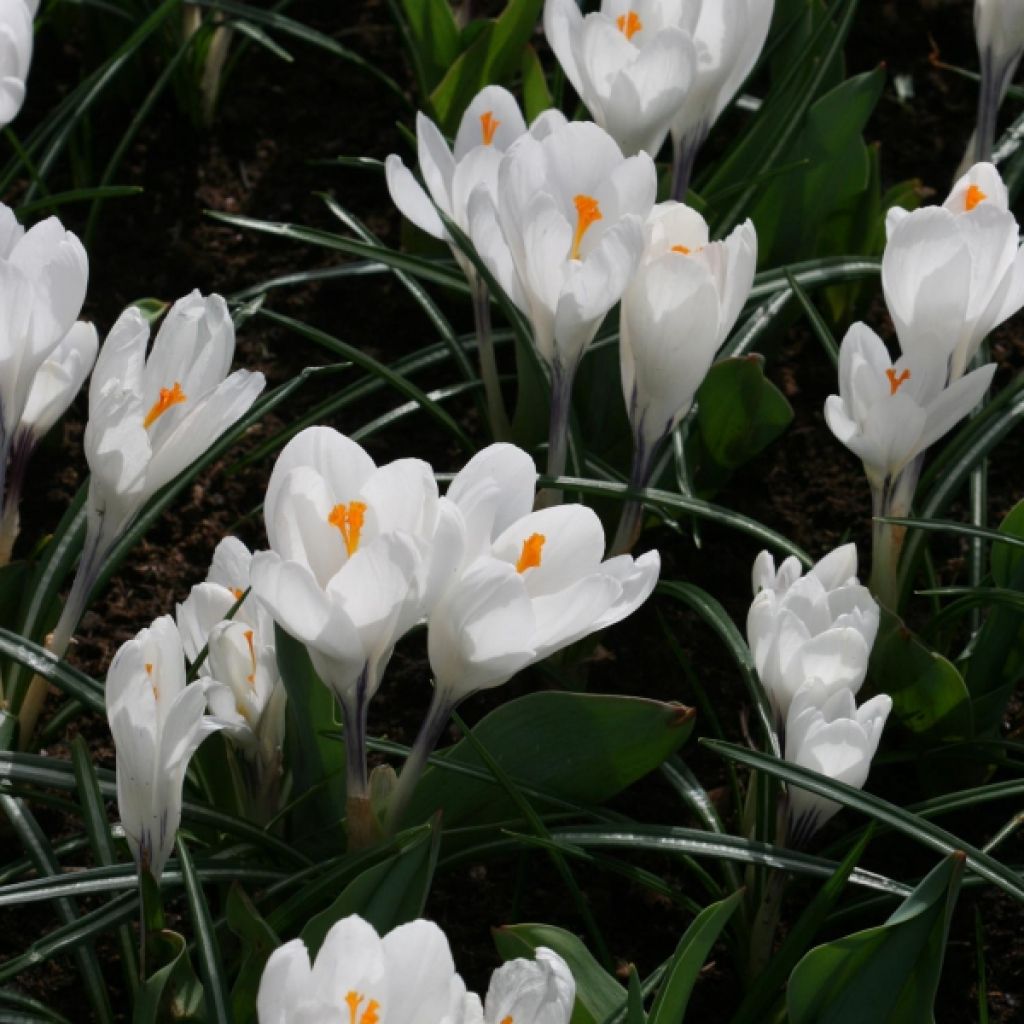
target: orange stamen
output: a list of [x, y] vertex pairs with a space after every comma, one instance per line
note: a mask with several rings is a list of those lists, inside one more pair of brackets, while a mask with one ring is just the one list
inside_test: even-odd
[[342, 535], [348, 555], [352, 556], [357, 550], [359, 545], [361, 532], [365, 519], [366, 503], [354, 501], [347, 505], [343, 503], [335, 505], [328, 517], [328, 522], [339, 529]]
[[254, 649], [254, 632], [251, 630], [245, 630], [244, 636], [247, 643], [253, 668], [253, 672], [246, 677], [250, 685], [255, 685], [256, 663], [256, 657]]
[[350, 1016], [350, 1024], [379, 1024], [379, 1016], [377, 1012], [380, 1005], [378, 1001], [370, 999], [366, 1008], [360, 1016], [357, 1009], [366, 997], [354, 991], [349, 991], [344, 1000], [348, 1007]]
[[904, 369], [898, 376], [894, 368], [890, 368], [885, 371], [890, 385], [891, 395], [895, 395], [899, 389], [911, 376], [909, 369]]
[[585, 234], [592, 225], [603, 218], [598, 201], [594, 198], [583, 194], [575, 195], [573, 200], [577, 213], [577, 225], [571, 252], [571, 258], [580, 260], [580, 248]]
[[237, 601], [241, 600], [244, 594], [244, 590], [240, 588], [229, 588], [231, 593], [232, 593]]
[[691, 254], [691, 249], [683, 245], [673, 245], [671, 251], [687, 255]]
[[546, 539], [544, 535], [535, 532], [523, 542], [521, 554], [516, 564], [516, 571], [522, 575], [526, 570], [541, 566], [541, 552]]
[[501, 1020], [500, 1024], [514, 1024], [513, 1019], [510, 1014]]
[[[150, 684], [155, 700], [159, 700], [159, 688], [151, 679]], [[154, 665], [151, 663], [145, 663], [145, 670], [147, 675], [151, 677]]]
[[633, 35], [642, 30], [643, 25], [641, 20], [635, 11], [630, 10], [626, 14], [618, 16], [616, 23], [618, 29], [625, 35], [628, 40], [632, 39]]
[[494, 118], [492, 111], [485, 111], [480, 117], [481, 128], [483, 145], [489, 146], [492, 145], [496, 131], [502, 122]]
[[179, 382], [175, 381], [171, 388], [160, 388], [159, 397], [147, 414], [142, 425], [147, 429], [161, 416], [176, 404], [181, 404], [187, 400]]
[[965, 198], [965, 210], [968, 212], [972, 211], [975, 207], [988, 198], [986, 193], [983, 192], [981, 188], [973, 184], [968, 187]]

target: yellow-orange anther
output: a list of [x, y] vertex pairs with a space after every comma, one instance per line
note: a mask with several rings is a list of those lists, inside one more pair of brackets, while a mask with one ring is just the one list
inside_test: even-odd
[[691, 253], [691, 249], [683, 245], [674, 245], [671, 249], [672, 252], [676, 252], [681, 254], [688, 255]]
[[500, 1024], [514, 1024], [513, 1019], [510, 1014], [501, 1020]]
[[241, 600], [244, 594], [244, 590], [240, 588], [230, 588], [230, 591], [234, 596], [237, 601]]
[[353, 501], [347, 504], [343, 503], [335, 505], [328, 517], [328, 522], [341, 532], [349, 557], [357, 551], [365, 518], [366, 504], [358, 501]]
[[967, 212], [971, 211], [982, 202], [987, 199], [987, 194], [983, 192], [979, 186], [973, 184], [968, 187], [965, 197], [965, 209]]
[[890, 383], [891, 394], [895, 395], [899, 389], [911, 376], [909, 369], [905, 369], [898, 375], [893, 368], [886, 369], [886, 375]]
[[630, 41], [634, 34], [642, 30], [643, 26], [642, 21], [635, 11], [630, 10], [626, 14], [618, 16], [616, 20], [616, 24], [619, 29]]
[[256, 657], [254, 647], [254, 632], [251, 630], [245, 630], [244, 637], [248, 646], [253, 671], [247, 676], [247, 680], [250, 685], [255, 685], [256, 663]]
[[580, 260], [580, 248], [585, 234], [592, 225], [603, 218], [598, 201], [590, 196], [580, 194], [575, 196], [573, 201], [577, 212], [577, 224], [571, 252], [571, 258]]
[[360, 1005], [366, 997], [354, 991], [349, 991], [345, 997], [345, 1002], [348, 1006], [350, 1018], [348, 1024], [378, 1024], [379, 1020], [378, 1010], [380, 1005], [376, 1000], [370, 999], [365, 1010], [360, 1015], [358, 1011]]
[[546, 539], [544, 535], [535, 532], [523, 542], [521, 553], [516, 565], [516, 571], [522, 575], [526, 570], [541, 566], [541, 552]]
[[484, 145], [490, 146], [493, 142], [496, 131], [502, 122], [494, 118], [492, 111], [485, 111], [480, 117], [482, 140]]
[[171, 388], [160, 388], [159, 397], [150, 409], [145, 418], [143, 425], [146, 430], [161, 416], [176, 404], [184, 403], [187, 397], [184, 393], [179, 382], [175, 381]]
[[[159, 700], [159, 689], [155, 682], [150, 679], [150, 683], [154, 698], [154, 699]], [[152, 663], [145, 663], [145, 669], [147, 676], [152, 677], [153, 665]]]

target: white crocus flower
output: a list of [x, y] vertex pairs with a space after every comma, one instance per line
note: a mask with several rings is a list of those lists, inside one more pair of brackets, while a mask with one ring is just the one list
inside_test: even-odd
[[447, 939], [437, 925], [421, 919], [397, 927], [382, 938], [370, 924], [354, 914], [332, 925], [313, 963], [301, 938], [287, 942], [272, 953], [263, 972], [257, 998], [258, 1024], [463, 1024], [467, 1005], [473, 1005], [455, 968]]
[[116, 654], [108, 672], [105, 697], [108, 720], [115, 744], [118, 809], [128, 842], [140, 872], [148, 869], [158, 881], [173, 847], [181, 817], [184, 780], [188, 762], [202, 741], [222, 726], [205, 712], [210, 681], [200, 681], [186, 685], [185, 659], [178, 631], [171, 616], [163, 616], [123, 645]]
[[38, 0], [0, 0], [0, 127], [5, 127], [13, 121], [21, 109], [26, 93], [26, 82], [33, 53], [33, 19], [38, 6]]
[[569, 1024], [575, 1001], [576, 984], [566, 962], [554, 951], [544, 947], [537, 947], [534, 960], [521, 958], [508, 961], [493, 972], [481, 1014], [476, 1008], [467, 1017], [466, 1024], [563, 1024]]
[[1024, 306], [1024, 249], [1019, 245], [1017, 221], [1009, 210], [1006, 188], [994, 166], [978, 163], [959, 180], [943, 206], [925, 208], [910, 212], [895, 208], [887, 216], [888, 238], [882, 261], [882, 282], [886, 300], [904, 353], [913, 354], [924, 348], [937, 349], [949, 363], [949, 380], [962, 376], [988, 333]]
[[[646, 224], [647, 241], [643, 259], [622, 299], [620, 318], [620, 354], [623, 391], [634, 439], [634, 456], [630, 484], [637, 489], [649, 486], [653, 462], [663, 441], [691, 408], [694, 396], [740, 314], [753, 282], [757, 257], [757, 235], [751, 221], [743, 222], [723, 241], [709, 242], [708, 226], [700, 214], [686, 206], [672, 201], [655, 206]], [[625, 507], [613, 550], [629, 550], [639, 525], [640, 506], [633, 501]]]
[[445, 500], [456, 509], [462, 540], [449, 548], [463, 553], [461, 564], [428, 614], [428, 654], [435, 681], [431, 707], [404, 767], [388, 813], [391, 826], [397, 825], [418, 777], [456, 705], [476, 691], [500, 686], [522, 669], [627, 617], [649, 597], [657, 582], [661, 560], [654, 550], [634, 559], [627, 555], [602, 561], [606, 543], [601, 522], [592, 510], [582, 505], [561, 505], [532, 512], [536, 473], [529, 455], [512, 445], [498, 443], [478, 453], [454, 479]]
[[644, 151], [655, 158], [692, 84], [697, 57], [692, 36], [699, 12], [697, 5], [657, 0], [603, 0], [600, 11], [583, 16], [576, 0], [546, 0], [544, 11], [544, 32], [568, 79], [593, 117], [616, 141], [626, 155]]
[[[878, 695], [857, 708], [853, 692], [845, 687], [833, 690], [819, 680], [813, 680], [801, 687], [794, 696], [787, 716], [785, 750], [786, 760], [853, 787], [862, 788], [867, 779], [872, 760], [877, 750], [884, 726], [892, 707], [892, 699], [886, 695]], [[788, 790], [789, 845], [796, 847], [802, 846], [841, 808], [840, 804], [792, 784]]]
[[18, 507], [23, 490], [28, 463], [37, 445], [67, 410], [81, 388], [95, 361], [98, 348], [98, 333], [90, 323], [77, 322], [39, 368], [32, 382], [21, 419], [14, 431], [11, 441], [7, 485], [3, 497], [3, 511], [0, 523], [0, 566], [9, 560], [19, 526]]
[[680, 200], [684, 198], [697, 154], [711, 129], [751, 73], [763, 49], [771, 23], [774, 7], [774, 0], [661, 0], [662, 6], [679, 11], [676, 16], [691, 22], [693, 8], [699, 7], [699, 15], [693, 32], [697, 61], [694, 79], [675, 117], [671, 129], [674, 146], [674, 161], [671, 197]]
[[[484, 381], [492, 431], [497, 436], [505, 436], [509, 431], [491, 335], [490, 296], [473, 263], [451, 237], [438, 213], [438, 208], [465, 233], [469, 233], [468, 203], [471, 192], [478, 187], [493, 191], [497, 187], [498, 169], [503, 153], [528, 128], [514, 96], [501, 86], [489, 85], [479, 92], [464, 112], [452, 151], [435, 123], [421, 112], [417, 114], [417, 155], [425, 189], [395, 153], [388, 156], [385, 163], [386, 182], [393, 201], [404, 216], [423, 231], [448, 243], [469, 284], [473, 299], [482, 377]], [[539, 131], [548, 121], [547, 116], [538, 125]]]
[[975, 0], [974, 19], [981, 73], [976, 135], [969, 152], [976, 158], [987, 160], [991, 159], [996, 133], [996, 125], [999, 108], [1009, 89], [1024, 52], [1024, 6], [1017, 0]]
[[657, 178], [652, 160], [645, 152], [626, 159], [612, 137], [592, 122], [573, 122], [552, 128], [540, 140], [531, 133], [520, 137], [509, 149], [500, 166], [497, 196], [482, 187], [473, 191], [469, 206], [471, 234], [478, 251], [509, 295], [530, 320], [536, 350], [549, 369], [553, 387], [548, 471], [557, 476], [564, 470], [572, 382], [580, 362], [610, 308], [619, 300], [638, 264], [643, 248], [643, 224], [654, 203]]
[[[421, 460], [401, 459], [379, 468], [358, 444], [330, 428], [312, 427], [298, 434], [282, 451], [271, 475], [263, 511], [271, 550], [253, 556], [252, 590], [282, 628], [306, 646], [317, 672], [337, 697], [343, 712], [348, 762], [347, 782], [351, 816], [368, 811], [366, 765], [366, 714], [396, 642], [424, 615], [433, 584], [431, 552], [443, 520], [432, 469]], [[443, 559], [435, 564], [441, 574]]]
[[790, 556], [777, 569], [770, 553], [763, 550], [755, 560], [752, 578], [755, 596], [747, 617], [747, 639], [757, 671], [773, 710], [778, 728], [786, 721], [794, 695], [806, 683], [816, 679], [830, 694], [844, 689], [856, 694], [865, 679], [870, 652], [879, 627], [879, 608], [867, 588], [857, 581], [857, 555], [855, 546], [849, 543], [828, 554], [803, 575], [797, 558]]

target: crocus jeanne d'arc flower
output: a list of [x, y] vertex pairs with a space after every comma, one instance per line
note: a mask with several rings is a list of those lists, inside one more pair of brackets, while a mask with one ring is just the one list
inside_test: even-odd
[[493, 972], [485, 999], [482, 1017], [467, 1013], [467, 1024], [505, 1024], [510, 1021], [514, 1024], [569, 1024], [575, 1001], [575, 981], [565, 961], [556, 952], [540, 946], [535, 952], [535, 959], [515, 959], [507, 962]]
[[[850, 786], [862, 788], [867, 779], [872, 760], [877, 750], [884, 726], [892, 707], [892, 699], [886, 695], [878, 695], [857, 708], [853, 692], [845, 687], [833, 690], [820, 680], [812, 680], [800, 688], [792, 699], [786, 722], [785, 756], [788, 761]], [[841, 809], [838, 803], [792, 784], [788, 792], [789, 844], [795, 847], [803, 846], [825, 822]]]
[[222, 726], [205, 712], [210, 681], [202, 680], [186, 685], [185, 658], [179, 633], [172, 618], [164, 615], [119, 648], [108, 671], [105, 696], [108, 720], [116, 748], [116, 777], [119, 814], [132, 852], [140, 871], [149, 870], [158, 881], [172, 850], [181, 818], [184, 780], [188, 762], [202, 741]]
[[0, 128], [10, 124], [18, 114], [25, 98], [27, 78], [33, 53], [33, 19], [38, 6], [38, 0], [0, 0]]
[[600, 10], [584, 17], [576, 0], [546, 0], [544, 11], [545, 34], [567, 77], [593, 117], [616, 141], [626, 155], [644, 151], [655, 157], [692, 84], [697, 57], [692, 36], [699, 12], [696, 4], [667, 3], [662, 0], [603, 0]]
[[976, 158], [990, 160], [995, 139], [998, 110], [1008, 90], [1024, 52], [1024, 9], [1018, 0], [975, 0], [974, 19], [981, 73], [976, 136], [972, 150]]
[[[675, 152], [671, 197], [681, 200], [685, 195], [696, 156], [709, 131], [751, 73], [763, 49], [772, 20], [774, 0], [661, 0], [659, 5], [684, 12], [699, 5], [699, 15], [693, 32], [697, 61], [693, 82], [675, 116], [671, 129]], [[682, 14], [688, 21], [693, 15]]]
[[917, 347], [893, 362], [883, 341], [866, 325], [858, 322], [850, 328], [839, 349], [839, 395], [830, 395], [825, 404], [825, 418], [831, 430], [842, 443], [861, 458], [873, 490], [880, 493], [892, 484], [905, 467], [970, 413], [989, 389], [996, 367], [991, 363], [947, 384], [947, 361], [938, 348]]
[[312, 965], [308, 950], [301, 939], [290, 940], [271, 953], [264, 970], [257, 997], [258, 1024], [463, 1024], [476, 999], [469, 995], [455, 968], [447, 939], [437, 925], [421, 919], [402, 925], [381, 938], [372, 926], [355, 914], [332, 925]]
[[747, 617], [747, 641], [779, 727], [786, 722], [795, 693], [808, 681], [818, 681], [829, 694], [845, 689], [855, 694], [865, 680], [870, 652], [879, 627], [879, 609], [867, 588], [857, 581], [857, 555], [855, 545], [849, 543], [829, 553], [803, 575], [799, 561], [791, 555], [777, 569], [769, 551], [761, 552], [755, 560], [752, 577], [755, 596]]
[[887, 241], [882, 260], [882, 282], [886, 300], [904, 353], [911, 354], [924, 347], [938, 349], [949, 362], [949, 380], [962, 377], [986, 335], [1024, 305], [1024, 249], [1019, 244], [1017, 222], [1008, 208], [1008, 194], [996, 168], [983, 162], [972, 167], [956, 184], [944, 205], [909, 212], [895, 207], [887, 215]]
[[656, 176], [652, 159], [645, 153], [626, 158], [610, 135], [592, 122], [573, 122], [551, 128], [542, 138], [524, 134], [510, 148], [501, 162], [497, 195], [484, 188], [476, 188], [468, 201], [471, 235], [478, 252], [512, 300], [529, 318], [536, 350], [551, 372], [552, 390], [549, 469], [555, 476], [564, 470], [571, 385], [579, 363], [611, 307], [619, 300], [640, 260], [644, 243], [643, 224], [655, 200]]

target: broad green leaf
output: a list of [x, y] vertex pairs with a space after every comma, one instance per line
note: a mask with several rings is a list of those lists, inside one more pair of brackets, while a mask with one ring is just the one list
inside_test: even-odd
[[1024, 500], [1020, 500], [1007, 514], [998, 529], [998, 534], [1009, 543], [993, 545], [991, 555], [991, 571], [996, 585], [1005, 588], [1015, 587], [1016, 568], [1024, 562]]
[[681, 939], [669, 964], [649, 1015], [649, 1024], [678, 1024], [683, 1020], [693, 988], [708, 956], [719, 936], [743, 899], [744, 891], [738, 890], [723, 900], [706, 907], [691, 924]]
[[233, 1013], [237, 1021], [244, 1021], [255, 1005], [260, 981], [267, 959], [280, 943], [277, 936], [257, 910], [241, 886], [236, 883], [229, 888], [227, 899], [226, 915], [228, 926], [241, 943], [241, 960], [231, 995]]
[[527, 45], [523, 51], [521, 66], [524, 114], [527, 123], [531, 123], [540, 114], [554, 105], [542, 64], [533, 46]]
[[134, 1007], [132, 1024], [163, 1024], [168, 1021], [195, 1022], [199, 1024], [206, 1024], [207, 1018], [203, 989], [189, 959], [185, 939], [178, 933], [166, 929], [150, 933], [147, 939], [147, 956], [151, 963], [159, 965], [141, 985]]
[[790, 1024], [861, 1024], [869, 1007], [871, 1021], [883, 1024], [926, 1024], [934, 1019], [934, 1005], [951, 917], [959, 890], [966, 857], [961, 853], [952, 853], [929, 874], [884, 925], [849, 935], [811, 950], [794, 968], [786, 994]]
[[415, 830], [413, 839], [398, 852], [367, 869], [353, 879], [329, 907], [311, 919], [302, 931], [301, 936], [312, 956], [318, 951], [331, 927], [338, 921], [353, 914], [357, 914], [372, 924], [381, 935], [422, 915], [431, 886], [440, 840], [440, 830], [434, 822]]
[[[475, 736], [513, 781], [539, 787], [557, 796], [594, 804], [603, 802], [656, 768], [668, 755], [678, 749], [693, 729], [693, 711], [684, 706], [631, 697], [560, 692], [530, 694], [499, 706], [474, 727]], [[515, 804], [496, 782], [451, 773], [437, 766], [427, 769], [412, 799], [407, 818], [410, 822], [426, 820], [439, 809], [443, 811], [445, 827], [499, 820], [515, 813]], [[446, 762], [481, 766], [471, 741], [463, 739], [443, 755]]]
[[764, 357], [756, 355], [721, 360], [712, 367], [697, 392], [696, 429], [691, 432], [687, 449], [687, 463], [691, 470], [698, 495], [707, 498], [723, 485], [733, 472], [760, 452], [783, 433], [793, 419], [793, 410], [783, 394], [764, 376]]
[[551, 948], [566, 961], [576, 983], [576, 1003], [570, 1024], [599, 1024], [620, 1009], [627, 999], [626, 989], [602, 968], [579, 938], [564, 929], [544, 924], [515, 924], [493, 929], [492, 934], [499, 955], [506, 961], [518, 958], [532, 959], [537, 947]]
[[409, 31], [409, 41], [414, 64], [417, 68], [420, 88], [425, 97], [432, 91], [458, 56], [460, 48], [459, 30], [449, 0], [401, 0], [401, 6]]

